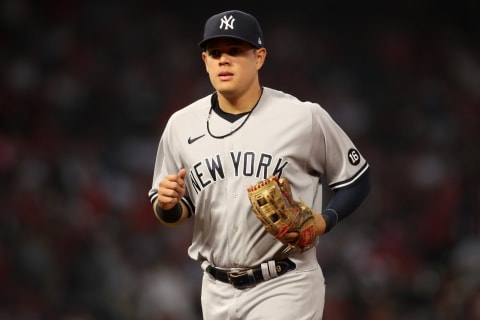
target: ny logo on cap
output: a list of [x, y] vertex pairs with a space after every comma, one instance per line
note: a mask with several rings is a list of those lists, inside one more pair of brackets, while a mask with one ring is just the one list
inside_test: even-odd
[[232, 29], [233, 31], [234, 27], [233, 24], [235, 20], [235, 19], [231, 14], [230, 17], [224, 16], [221, 20], [221, 24], [219, 28], [222, 29], [222, 28], [225, 30]]

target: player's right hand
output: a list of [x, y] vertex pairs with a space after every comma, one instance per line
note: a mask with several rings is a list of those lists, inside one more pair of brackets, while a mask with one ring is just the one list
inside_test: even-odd
[[162, 210], [168, 210], [174, 207], [180, 200], [184, 196], [185, 192], [185, 182], [186, 170], [187, 169], [183, 168], [176, 174], [167, 175], [159, 184], [158, 192], [158, 196], [157, 200]]

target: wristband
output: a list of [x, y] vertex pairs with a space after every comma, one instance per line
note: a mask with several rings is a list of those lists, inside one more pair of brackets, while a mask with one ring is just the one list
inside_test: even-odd
[[329, 232], [337, 223], [338, 221], [338, 213], [334, 210], [329, 208], [324, 210], [323, 210], [321, 214], [323, 217], [326, 223], [326, 226], [325, 233]]
[[180, 219], [182, 215], [182, 211], [183, 211], [181, 206], [178, 202], [175, 206], [168, 210], [162, 210], [160, 206], [157, 202], [156, 209], [159, 218], [165, 222], [170, 223], [174, 223], [176, 222]]

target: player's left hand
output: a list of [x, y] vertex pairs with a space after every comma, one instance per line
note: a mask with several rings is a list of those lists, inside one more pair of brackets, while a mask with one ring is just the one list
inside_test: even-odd
[[299, 233], [297, 232], [288, 232], [282, 237], [278, 239], [284, 243], [292, 243], [297, 241], [299, 236]]
[[[321, 235], [325, 233], [326, 225], [325, 221], [321, 215], [317, 212], [315, 210], [311, 210], [313, 211], [314, 221], [315, 237]], [[287, 232], [280, 240], [285, 243], [289, 243], [295, 242], [298, 240], [299, 234], [298, 232]]]

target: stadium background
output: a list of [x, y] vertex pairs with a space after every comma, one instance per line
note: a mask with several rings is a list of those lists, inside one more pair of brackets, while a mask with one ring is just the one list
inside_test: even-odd
[[169, 230], [156, 223], [146, 194], [150, 186], [156, 148], [163, 125], [173, 111], [212, 91], [197, 46], [205, 19], [219, 11], [234, 8], [255, 13], [262, 25], [269, 54], [261, 76], [261, 84], [293, 93], [303, 99], [321, 103], [346, 130], [371, 163], [375, 188], [360, 210], [322, 239], [317, 249], [327, 280], [326, 320], [480, 320], [480, 150], [480, 4], [476, 1], [398, 1], [387, 5], [380, 1], [321, 1], [311, 5], [294, 2], [282, 7], [278, 2], [255, 4], [243, 1], [163, 4], [146, 1], [49, 1], [7, 0], [0, 2], [0, 319], [103, 319], [188, 320], [201, 319], [199, 301], [201, 268], [186, 256], [191, 225]]

